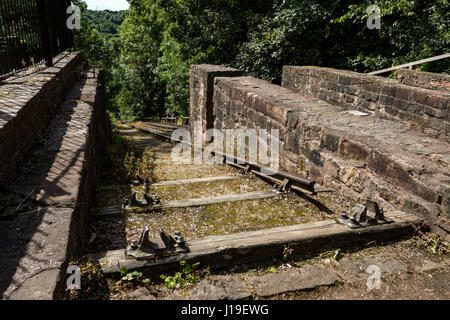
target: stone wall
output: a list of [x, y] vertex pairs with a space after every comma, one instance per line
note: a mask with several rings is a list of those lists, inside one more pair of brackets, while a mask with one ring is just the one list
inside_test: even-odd
[[[450, 164], [450, 149], [448, 144], [441, 140], [432, 138], [397, 121], [382, 119], [372, 115], [363, 116], [347, 111], [345, 107], [323, 101], [310, 95], [301, 94], [298, 90], [293, 90], [250, 77], [216, 77], [214, 83], [213, 104], [214, 128], [221, 129], [241, 128], [272, 129], [280, 129], [280, 169], [308, 178], [326, 186], [338, 190], [357, 201], [372, 197], [387, 209], [398, 209], [424, 217], [436, 232], [450, 233], [450, 185], [448, 181], [448, 168]], [[337, 83], [344, 81], [338, 77]], [[395, 81], [387, 81], [396, 85]], [[346, 84], [348, 90], [352, 87]]]
[[439, 74], [433, 73], [414, 70], [404, 69], [398, 69], [397, 74], [398, 82], [406, 85], [428, 89], [435, 90], [450, 92], [450, 75]]
[[19, 168], [26, 160], [41, 131], [47, 126], [54, 113], [56, 108], [61, 102], [68, 89], [80, 76], [80, 72], [85, 66], [82, 53], [63, 53], [55, 58], [56, 62], [54, 66], [41, 71], [8, 78], [0, 83], [0, 185], [4, 186], [14, 179]]
[[214, 80], [215, 77], [224, 76], [238, 76], [242, 74], [240, 70], [220, 66], [208, 65], [192, 65], [190, 72], [190, 120], [189, 122], [191, 133], [193, 132], [194, 121], [201, 121], [203, 130], [213, 128], [214, 121], [212, 111], [212, 104]]
[[325, 68], [285, 66], [283, 70], [282, 86], [304, 94], [313, 96], [348, 110], [357, 110], [374, 112], [376, 116], [401, 122], [411, 126], [417, 130], [425, 133], [430, 136], [450, 141], [450, 94], [433, 90], [412, 87], [402, 84], [398, 84], [395, 80], [376, 76], [370, 76], [353, 72]]
[[[0, 296], [4, 299], [61, 299], [65, 297], [67, 275], [66, 270], [71, 258], [78, 255], [87, 244], [87, 228], [89, 212], [92, 206], [106, 146], [110, 138], [109, 123], [105, 112], [104, 95], [101, 70], [97, 67], [85, 68], [86, 64], [80, 55], [73, 55], [80, 58], [72, 70], [78, 70], [77, 81], [64, 91], [46, 92], [46, 98], [53, 101], [56, 105], [44, 104], [41, 108], [49, 107], [52, 118], [42, 130], [42, 138], [27, 156], [27, 165], [23, 172], [8, 185], [8, 195], [14, 199], [23, 199], [27, 194], [32, 201], [29, 211], [18, 214], [15, 219], [4, 221], [0, 224], [0, 233], [2, 237], [0, 244], [0, 266], [2, 273], [0, 280]], [[53, 76], [56, 67], [40, 71], [41, 76], [50, 75], [47, 81], [57, 81]], [[70, 77], [61, 77], [62, 84], [51, 84], [63, 90], [65, 80], [71, 82]], [[45, 88], [48, 84], [41, 84], [37, 88]], [[24, 102], [25, 107], [30, 105]], [[45, 111], [42, 116], [47, 116]]]

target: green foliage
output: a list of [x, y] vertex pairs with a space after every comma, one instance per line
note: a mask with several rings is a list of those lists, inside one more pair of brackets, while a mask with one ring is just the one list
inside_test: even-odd
[[430, 251], [435, 254], [446, 255], [450, 254], [450, 243], [446, 241], [441, 237], [437, 235], [429, 233], [430, 234], [427, 234], [423, 235], [424, 240], [423, 242], [423, 246]]
[[291, 1], [275, 2], [272, 13], [263, 18], [258, 26], [249, 32], [249, 40], [244, 42], [238, 56], [237, 67], [256, 77], [260, 77], [266, 80], [279, 83], [281, 79], [281, 72], [283, 65], [289, 64], [296, 65], [323, 65], [325, 51], [321, 44], [327, 41], [329, 34], [329, 29], [326, 22], [331, 13], [316, 1], [302, 0], [304, 1]]
[[292, 259], [293, 258], [294, 250], [289, 247], [290, 246], [285, 246], [283, 252], [283, 257], [282, 255], [283, 261], [287, 261]]
[[[102, 164], [104, 171], [106, 174], [102, 176], [102, 180], [106, 181], [110, 184], [119, 184], [123, 183], [127, 180], [127, 176], [129, 172], [128, 168], [124, 164], [124, 159], [129, 151], [129, 147], [127, 141], [124, 137], [114, 130], [112, 133], [112, 138], [111, 143], [109, 143], [107, 147], [107, 151], [103, 159]], [[111, 122], [114, 127], [116, 122], [115, 122], [113, 117], [111, 117]], [[114, 175], [108, 174], [114, 170]]]
[[126, 15], [126, 11], [122, 11], [100, 10], [88, 10], [84, 13], [88, 23], [96, 29], [105, 40], [108, 40], [112, 38], [117, 38], [119, 35], [119, 27], [123, 22]]
[[181, 46], [176, 40], [167, 36], [163, 41], [160, 48], [161, 56], [158, 61], [157, 71], [160, 75], [160, 79], [166, 83], [166, 106], [167, 114], [176, 113], [174, 114], [182, 115], [186, 113], [186, 107], [189, 103], [189, 73], [190, 63], [182, 58], [183, 56]]
[[123, 165], [127, 174], [127, 179], [133, 177], [133, 178], [136, 176], [137, 172], [137, 159], [134, 152], [127, 152], [125, 156], [123, 161]]
[[[107, 71], [107, 83], [106, 88], [110, 109], [121, 118], [134, 119], [146, 116], [187, 115], [189, 104], [189, 72], [191, 64], [220, 64], [239, 68], [248, 74], [276, 83], [281, 81], [282, 66], [287, 65], [313, 65], [368, 72], [445, 53], [450, 46], [450, 8], [448, 0], [348, 0], [276, 0], [272, 1], [228, 0], [205, 1], [201, 0], [130, 0], [130, 9], [126, 12], [89, 12], [84, 9], [83, 31], [77, 34], [78, 43], [92, 59], [100, 61]], [[379, 5], [381, 12], [381, 30], [369, 30], [365, 24], [369, 15], [366, 10], [369, 5]], [[423, 64], [419, 70], [450, 73], [450, 59]], [[103, 37], [86, 22], [88, 19], [102, 34], [109, 33], [110, 37]]]
[[[358, 40], [371, 45], [358, 45], [353, 53], [347, 54], [347, 64], [349, 69], [365, 72], [401, 64], [445, 53], [450, 46], [450, 5], [448, 0], [434, 0], [430, 1], [410, 0], [367, 0], [360, 4], [354, 4], [350, 5], [347, 12], [338, 18], [331, 20], [332, 24], [348, 25], [352, 26]], [[381, 30], [370, 30], [364, 27], [369, 14], [365, 10], [371, 5], [376, 5], [380, 8], [381, 20]], [[424, 71], [450, 73], [450, 63], [447, 59], [421, 65], [417, 68]]]
[[137, 175], [144, 178], [151, 178], [154, 170], [155, 154], [150, 147], [146, 147], [140, 156], [138, 156], [133, 152], [126, 152], [123, 162], [123, 166], [127, 175], [127, 179], [132, 178], [134, 179]]
[[338, 249], [330, 251], [328, 251], [322, 254], [322, 257], [326, 257], [330, 256], [337, 261], [339, 261], [344, 255], [341, 249], [338, 248]]
[[86, 18], [87, 6], [85, 2], [81, 0], [73, 0], [72, 3], [80, 8], [81, 12], [81, 29], [74, 29], [74, 39], [75, 41], [74, 50], [82, 51], [87, 59], [91, 64], [102, 64], [102, 61], [108, 59], [106, 44], [101, 37], [98, 31], [88, 23], [88, 21]]
[[135, 271], [131, 272], [129, 272], [126, 268], [122, 268], [120, 272], [122, 281], [131, 282], [137, 282], [135, 281], [141, 282], [145, 284], [150, 282], [151, 280], [148, 278], [146, 278], [144, 277], [142, 272]]
[[135, 271], [130, 273], [125, 274], [122, 278], [123, 281], [132, 281], [139, 278], [143, 276], [142, 272], [139, 272]]
[[337, 261], [338, 261], [342, 258], [343, 254], [341, 249], [336, 249], [338, 250], [335, 250], [333, 254], [333, 258]]
[[276, 273], [277, 272], [277, 268], [274, 266], [270, 266], [267, 271], [271, 272], [272, 273]]
[[249, 1], [212, 1], [207, 3], [199, 0], [188, 0], [150, 1], [135, 0], [130, 3], [130, 9], [121, 28], [118, 47], [120, 54], [113, 67], [112, 76], [114, 82], [113, 103], [121, 118], [138, 118], [150, 115], [171, 115], [182, 116], [188, 114], [189, 100], [189, 72], [191, 64], [202, 63], [232, 64], [239, 51], [240, 44], [246, 39], [247, 31], [255, 16], [255, 11], [268, 9], [258, 3], [267, 3], [259, 0], [256, 5]]
[[180, 261], [180, 271], [175, 273], [173, 276], [160, 275], [160, 279], [164, 282], [164, 284], [168, 289], [172, 290], [180, 288], [184, 288], [186, 286], [186, 282], [191, 283], [196, 283], [197, 279], [193, 272], [198, 269], [200, 263], [196, 263], [192, 265], [189, 264], [184, 261]]

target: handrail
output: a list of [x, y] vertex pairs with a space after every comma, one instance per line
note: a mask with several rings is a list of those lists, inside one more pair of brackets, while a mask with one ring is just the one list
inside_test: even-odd
[[408, 67], [411, 69], [412, 67], [413, 66], [425, 63], [443, 59], [448, 58], [450, 58], [450, 53], [446, 53], [441, 55], [432, 57], [430, 58], [424, 59], [409, 63], [381, 70], [368, 73], [370, 75], [375, 75], [384, 73]]

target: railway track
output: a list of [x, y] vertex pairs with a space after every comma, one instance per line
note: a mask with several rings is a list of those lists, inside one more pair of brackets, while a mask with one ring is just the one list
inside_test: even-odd
[[[301, 252], [314, 250], [340, 242], [348, 244], [395, 237], [411, 232], [414, 225], [421, 223], [417, 218], [397, 211], [389, 212], [392, 222], [362, 229], [352, 229], [338, 220], [343, 212], [349, 212], [356, 202], [332, 190], [320, 188], [313, 181], [281, 171], [270, 177], [261, 172], [264, 167], [250, 163], [238, 164], [238, 158], [216, 152], [217, 161], [215, 165], [176, 164], [171, 161], [172, 144], [171, 135], [174, 130], [185, 127], [148, 122], [118, 123], [118, 132], [125, 137], [136, 154], [151, 153], [152, 169], [149, 174], [127, 184], [105, 188], [98, 192], [97, 198], [108, 199], [98, 204], [97, 219], [90, 231], [98, 236], [90, 250], [93, 261], [99, 265], [105, 273], [119, 273], [121, 269], [144, 269], [148, 272], [157, 274], [162, 269], [178, 266], [178, 261], [198, 261], [214, 267], [218, 267], [267, 259], [281, 254], [287, 245]], [[150, 239], [153, 246], [166, 236], [176, 242], [177, 250], [169, 250], [161, 241], [159, 249], [145, 250], [143, 238]]]

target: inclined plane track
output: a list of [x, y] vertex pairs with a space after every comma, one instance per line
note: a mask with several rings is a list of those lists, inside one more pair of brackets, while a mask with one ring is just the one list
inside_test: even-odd
[[[355, 202], [336, 192], [315, 186], [313, 181], [281, 171], [269, 177], [260, 171], [265, 167], [247, 163], [243, 160], [216, 152], [217, 161], [213, 164], [178, 164], [171, 161], [172, 148], [179, 140], [171, 141], [172, 132], [179, 128], [187, 129], [187, 127], [148, 122], [119, 123], [116, 132], [127, 138], [128, 144], [135, 153], [137, 158], [142, 157], [145, 167], [151, 162], [151, 174], [137, 178], [134, 182], [113, 186], [98, 187], [96, 217], [91, 227], [91, 234], [96, 235], [89, 250], [92, 258], [101, 266], [104, 273], [119, 273], [122, 267], [129, 270], [144, 269], [150, 272], [159, 272], [162, 268], [177, 267], [180, 260], [200, 261], [206, 265], [223, 266], [267, 259], [279, 255], [287, 245], [300, 252], [314, 250], [339, 242], [354, 243], [398, 236], [411, 231], [411, 226], [417, 223], [415, 218], [400, 212], [394, 212], [390, 215], [396, 219], [395, 224], [380, 226], [372, 234], [370, 228], [362, 231], [351, 229], [335, 220], [354, 206]], [[190, 248], [190, 252], [181, 252], [177, 255], [148, 259], [130, 259], [123, 250], [142, 239], [143, 230], [148, 230], [145, 235], [154, 239], [158, 237], [161, 227], [169, 234], [182, 234]], [[150, 197], [158, 196], [158, 201], [147, 206], [136, 208], [123, 205], [123, 197], [129, 197], [133, 193], [146, 194]]]

